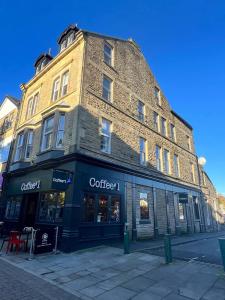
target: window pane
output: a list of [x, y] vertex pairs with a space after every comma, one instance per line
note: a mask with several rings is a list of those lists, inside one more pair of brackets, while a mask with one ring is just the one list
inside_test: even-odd
[[53, 129], [54, 121], [54, 117], [51, 117], [47, 119], [44, 121], [43, 135], [42, 138], [42, 148], [41, 146], [42, 151], [45, 150], [49, 149], [52, 145]]
[[7, 202], [6, 213], [5, 215], [7, 219], [18, 219], [20, 215], [21, 203], [21, 197], [11, 197]]
[[64, 134], [65, 120], [65, 116], [64, 114], [60, 114], [58, 126], [56, 137], [56, 147], [58, 148], [62, 148], [63, 146], [64, 138]]
[[112, 65], [112, 48], [107, 44], [105, 44], [104, 47], [104, 60], [107, 64]]
[[103, 98], [108, 101], [112, 100], [111, 99], [111, 80], [105, 76], [103, 78]]
[[120, 221], [120, 198], [117, 196], [112, 196], [111, 198], [111, 202], [110, 213], [111, 211], [110, 217], [110, 221], [113, 222], [119, 223]]
[[65, 200], [65, 192], [61, 192], [61, 193], [56, 194], [57, 200], [56, 215], [55, 221], [58, 222], [62, 221], [63, 217], [64, 206]]
[[88, 194], [84, 196], [83, 205], [84, 203], [84, 212], [83, 221], [86, 222], [94, 222], [95, 220], [95, 197], [92, 195], [88, 195]]
[[111, 149], [111, 122], [105, 119], [102, 119], [101, 136], [101, 146], [100, 144], [101, 151], [109, 153]]
[[158, 171], [161, 171], [162, 167], [160, 166], [162, 166], [161, 159], [161, 151], [162, 151], [160, 147], [156, 145], [155, 151], [156, 159], [156, 167]]
[[180, 220], [184, 220], [185, 218], [184, 208], [184, 204], [179, 202], [178, 204], [179, 218]]
[[142, 138], [139, 139], [140, 155], [140, 162], [141, 164], [145, 164], [146, 162], [146, 140]]
[[103, 195], [102, 194], [99, 198], [98, 204], [98, 208], [97, 221], [98, 223], [107, 222], [108, 218], [108, 197]]
[[25, 151], [25, 158], [30, 158], [32, 150], [33, 142], [33, 131], [31, 130], [29, 130], [27, 134], [26, 148]]
[[144, 121], [144, 104], [140, 101], [138, 101], [138, 117], [140, 121]]
[[169, 151], [165, 149], [164, 150], [164, 170], [166, 174], [169, 174]]
[[63, 74], [62, 81], [62, 88], [61, 95], [63, 96], [67, 94], [68, 86], [69, 74], [68, 70], [67, 72]]
[[140, 193], [140, 218], [141, 220], [145, 220], [149, 219], [149, 205], [148, 200], [147, 193]]

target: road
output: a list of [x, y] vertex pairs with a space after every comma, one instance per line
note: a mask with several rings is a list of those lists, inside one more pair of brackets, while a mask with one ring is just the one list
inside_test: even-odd
[[3, 300], [63, 300], [77, 300], [78, 298], [64, 291], [56, 286], [49, 283], [45, 281], [10, 264], [4, 261], [0, 260], [0, 299]]
[[[191, 242], [184, 244], [173, 246], [172, 245], [172, 249], [173, 257], [175, 258], [187, 260], [189, 260], [193, 259], [199, 261], [206, 262], [219, 265], [223, 263], [222, 262], [219, 245], [218, 238], [219, 237], [210, 237], [212, 238], [207, 238], [202, 240]], [[157, 255], [164, 255], [164, 251], [163, 249], [160, 249], [156, 250], [147, 250], [143, 251], [146, 252]], [[223, 237], [225, 238], [225, 234]]]

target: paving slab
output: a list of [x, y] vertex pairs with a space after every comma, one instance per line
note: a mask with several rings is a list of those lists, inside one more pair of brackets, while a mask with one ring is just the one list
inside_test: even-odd
[[121, 287], [116, 287], [109, 291], [108, 291], [97, 297], [95, 298], [98, 300], [108, 300], [106, 299], [115, 300], [125, 300], [130, 299], [135, 296], [136, 293], [135, 292], [125, 288]]
[[214, 288], [212, 288], [207, 292], [206, 293], [203, 297], [202, 300], [217, 300], [215, 299], [221, 300], [225, 300], [225, 290], [220, 288], [212, 287]]

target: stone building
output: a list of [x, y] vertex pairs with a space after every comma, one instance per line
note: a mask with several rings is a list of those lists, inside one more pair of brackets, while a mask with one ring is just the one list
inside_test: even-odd
[[[0, 106], [0, 197], [1, 197], [3, 185], [4, 184], [3, 179], [3, 174], [6, 170], [8, 159], [10, 155], [11, 143], [12, 145], [17, 120], [19, 108], [19, 104], [20, 104], [19, 100], [11, 96], [6, 96], [3, 100], [1, 105]], [[0, 200], [0, 217], [3, 211], [2, 203]]]
[[[68, 251], [110, 239], [122, 238], [125, 222], [133, 239], [155, 237], [170, 232], [174, 234], [185, 232], [198, 232], [206, 230], [204, 211], [204, 199], [202, 195], [199, 168], [195, 151], [192, 127], [171, 108], [137, 44], [132, 40], [125, 40], [80, 30], [75, 26], [69, 26], [58, 38], [59, 52], [54, 58], [47, 54], [41, 54], [35, 63], [35, 75], [28, 83], [21, 85], [23, 93], [22, 104], [16, 131], [16, 139], [7, 176], [7, 184], [5, 198], [6, 213], [5, 221], [16, 226], [54, 227], [58, 225], [60, 229], [60, 248]], [[211, 222], [214, 216], [210, 214]]]

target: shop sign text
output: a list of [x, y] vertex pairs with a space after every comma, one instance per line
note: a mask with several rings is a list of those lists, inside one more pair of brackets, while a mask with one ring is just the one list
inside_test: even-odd
[[96, 180], [93, 176], [89, 181], [89, 185], [93, 188], [98, 188], [110, 190], [114, 190], [119, 191], [120, 189], [119, 183], [111, 183], [104, 179], [98, 180]]
[[40, 187], [41, 181], [39, 180], [35, 181], [37, 182], [32, 182], [22, 183], [21, 186], [21, 191], [26, 191], [31, 190], [40, 189]]

